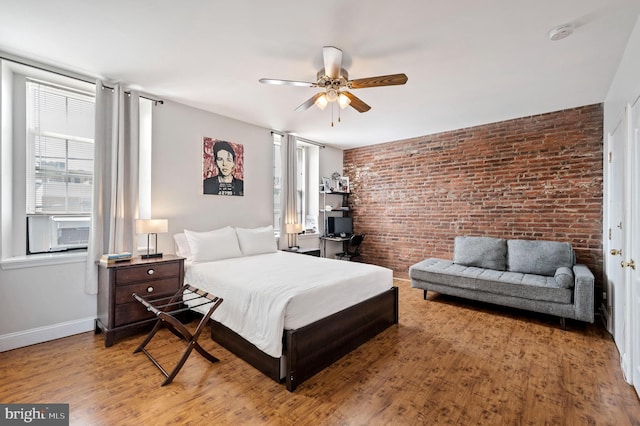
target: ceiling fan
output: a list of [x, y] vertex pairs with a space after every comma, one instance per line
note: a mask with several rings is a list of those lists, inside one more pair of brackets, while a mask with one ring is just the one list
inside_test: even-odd
[[324, 68], [317, 72], [317, 80], [312, 82], [285, 80], [264, 78], [259, 80], [263, 84], [287, 85], [305, 87], [317, 87], [323, 89], [295, 109], [297, 111], [303, 111], [314, 105], [324, 110], [329, 103], [337, 102], [340, 107], [344, 109], [349, 105], [360, 113], [368, 111], [371, 107], [347, 90], [395, 85], [404, 85], [407, 81], [407, 76], [403, 74], [397, 74], [349, 80], [348, 72], [341, 67], [342, 61], [342, 50], [332, 46], [324, 46], [323, 51]]

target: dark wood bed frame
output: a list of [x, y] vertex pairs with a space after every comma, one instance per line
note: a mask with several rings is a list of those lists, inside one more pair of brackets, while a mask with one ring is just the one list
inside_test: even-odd
[[281, 358], [275, 358], [264, 353], [255, 346], [225, 326], [215, 321], [211, 320], [211, 333], [212, 339], [277, 382], [285, 380], [287, 390], [292, 392], [304, 381], [392, 325], [398, 323], [398, 287], [393, 287], [385, 292], [296, 330], [284, 330], [283, 339], [283, 355], [286, 361], [285, 371], [281, 373]]

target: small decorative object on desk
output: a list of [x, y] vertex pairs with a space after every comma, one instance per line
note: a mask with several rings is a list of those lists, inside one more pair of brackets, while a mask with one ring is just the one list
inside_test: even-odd
[[323, 187], [323, 191], [326, 192], [331, 192], [333, 191], [333, 187], [331, 183], [331, 180], [327, 177], [322, 177]]
[[129, 252], [125, 252], [123, 253], [113, 253], [103, 254], [100, 259], [101, 264], [102, 263], [111, 264], [117, 262], [128, 261], [132, 259], [132, 254]]
[[349, 184], [349, 178], [345, 176], [341, 177], [337, 180], [337, 187], [339, 192], [343, 192], [347, 193], [350, 191]]

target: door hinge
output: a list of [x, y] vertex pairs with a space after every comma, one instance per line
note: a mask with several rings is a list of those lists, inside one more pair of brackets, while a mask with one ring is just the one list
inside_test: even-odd
[[609, 152], [608, 155], [608, 162], [611, 163], [612, 161], [612, 152]]
[[609, 228], [608, 233], [608, 239], [611, 240], [612, 238], [612, 232], [611, 228]]

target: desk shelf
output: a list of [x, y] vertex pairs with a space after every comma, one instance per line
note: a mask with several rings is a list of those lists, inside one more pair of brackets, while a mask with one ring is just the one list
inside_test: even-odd
[[[349, 199], [350, 193], [333, 191], [329, 192], [321, 191], [322, 201], [320, 212], [322, 214], [323, 222], [323, 232], [321, 237], [320, 235], [321, 247], [321, 257], [327, 257], [327, 242], [335, 242], [342, 243], [343, 248], [342, 249], [344, 252], [344, 245], [349, 239], [349, 237], [332, 236], [328, 235], [328, 223], [329, 217], [333, 216], [350, 217], [350, 212]], [[340, 205], [332, 205], [339, 199]], [[327, 204], [331, 206], [331, 210], [326, 208]]]

